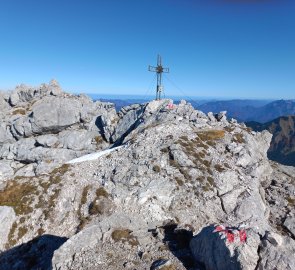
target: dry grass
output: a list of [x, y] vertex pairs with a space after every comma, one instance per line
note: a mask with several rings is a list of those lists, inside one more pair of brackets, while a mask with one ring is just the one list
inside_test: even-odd
[[206, 141], [215, 140], [223, 139], [225, 135], [225, 131], [223, 130], [209, 130], [207, 131], [201, 131], [197, 133], [197, 134], [202, 141]]
[[[105, 213], [106, 213], [109, 208], [107, 204], [108, 202], [109, 204], [109, 200], [104, 200], [110, 197], [107, 191], [102, 187], [101, 187], [96, 190], [96, 196], [92, 202], [90, 203], [88, 211], [90, 215], [101, 215]], [[106, 198], [104, 199], [99, 201], [98, 202], [99, 198]]]
[[158, 173], [162, 170], [161, 169], [159, 165], [154, 165], [153, 167], [153, 171], [157, 173]]
[[179, 186], [183, 186], [184, 184], [184, 183], [180, 178], [176, 177], [175, 178], [175, 179], [177, 183]]
[[162, 270], [177, 270], [177, 268], [172, 264], [164, 266], [158, 269]]
[[104, 142], [104, 138], [103, 140], [102, 136], [95, 136], [94, 139], [97, 145], [99, 145]]
[[60, 174], [58, 175], [63, 175], [69, 170], [70, 166], [69, 164], [63, 164], [63, 165], [59, 167], [54, 169], [52, 172], [53, 175]]
[[24, 227], [20, 227], [18, 230], [18, 239], [21, 239], [28, 231], [27, 227], [23, 226]]
[[287, 199], [288, 203], [288, 206], [290, 206], [294, 207], [295, 205], [295, 198], [288, 197]]
[[89, 214], [92, 215], [100, 215], [104, 214], [106, 210], [106, 206], [103, 201], [97, 202], [96, 201], [92, 202], [89, 206]]
[[78, 216], [79, 221], [80, 221], [77, 229], [78, 231], [82, 230], [85, 226], [87, 222], [87, 218], [83, 217], [81, 210], [83, 205], [87, 202], [87, 198], [88, 192], [91, 187], [92, 186], [88, 185], [84, 187], [82, 192], [81, 199], [78, 210], [77, 214]]
[[237, 133], [233, 135], [233, 141], [237, 143], [245, 143], [245, 140], [242, 133]]
[[139, 243], [136, 237], [132, 235], [132, 231], [128, 229], [116, 229], [118, 230], [114, 230], [111, 235], [112, 239], [116, 242], [119, 242], [128, 243], [132, 246], [138, 246], [139, 244]]
[[222, 172], [226, 169], [224, 167], [219, 164], [217, 164], [213, 167], [219, 172]]
[[169, 151], [170, 150], [166, 147], [167, 148], [162, 148], [160, 151], [163, 153], [168, 153]]
[[107, 198], [109, 197], [109, 193], [102, 187], [101, 187], [96, 190], [96, 194], [97, 198], [96, 199], [100, 198], [98, 197], [103, 197]]
[[212, 186], [215, 186], [215, 183], [213, 178], [209, 176], [207, 178], [208, 183]]
[[33, 185], [29, 183], [18, 183], [18, 182], [14, 180], [9, 182], [4, 190], [0, 191], [0, 206], [9, 206], [13, 208], [17, 216], [18, 215], [25, 215], [30, 213], [34, 210], [31, 206], [31, 205], [33, 201], [33, 195], [37, 195], [38, 193], [37, 188]]
[[17, 108], [19, 109], [15, 109], [12, 113], [12, 115], [25, 115], [26, 114], [26, 110], [22, 108]]
[[8, 241], [5, 246], [6, 249], [8, 249], [16, 244], [17, 240], [15, 238], [14, 240], [14, 235], [17, 229], [17, 223], [15, 222], [13, 223], [8, 236]]

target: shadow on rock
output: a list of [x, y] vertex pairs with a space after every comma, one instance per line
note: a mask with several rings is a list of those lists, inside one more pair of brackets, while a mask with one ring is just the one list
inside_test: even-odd
[[238, 255], [235, 251], [231, 254], [226, 238], [221, 237], [218, 232], [214, 232], [215, 228], [213, 225], [203, 228], [201, 232], [194, 237], [193, 238], [190, 243], [191, 252], [195, 260], [201, 264], [199, 265], [203, 265], [204, 269], [225, 270], [237, 270], [241, 269], [240, 261], [239, 263], [238, 259]]
[[164, 232], [164, 240], [163, 238], [164, 243], [168, 246], [173, 255], [179, 259], [182, 263], [186, 269], [190, 270], [191, 269], [195, 269], [195, 263], [189, 246], [190, 242], [193, 237], [193, 235], [192, 231], [177, 228], [177, 224], [171, 224], [163, 226]]
[[60, 237], [52, 235], [43, 235], [28, 242], [15, 247], [9, 250], [5, 251], [0, 254], [0, 270], [22, 270], [26, 269], [35, 270], [48, 270], [52, 269], [52, 265], [51, 261], [53, 256], [54, 251], [60, 247], [68, 238], [64, 237]]

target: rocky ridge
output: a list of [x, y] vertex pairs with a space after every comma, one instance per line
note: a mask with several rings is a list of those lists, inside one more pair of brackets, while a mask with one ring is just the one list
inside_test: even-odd
[[[183, 101], [178, 105], [173, 105], [170, 99], [123, 107], [117, 114], [113, 104], [92, 101], [84, 96], [75, 96], [62, 92], [56, 81], [38, 88], [21, 87], [9, 94], [4, 94], [0, 103], [3, 108], [0, 137], [1, 172], [2, 176], [0, 187], [0, 218], [2, 226], [0, 233], [0, 269], [207, 269], [295, 269], [295, 261], [292, 256], [295, 250], [294, 233], [294, 168], [281, 166], [268, 160], [266, 154], [272, 137], [267, 131], [254, 132], [231, 118], [228, 122], [225, 111], [215, 115], [211, 113], [205, 114]], [[71, 164], [66, 163], [72, 159], [90, 153], [104, 150], [121, 145], [95, 160]], [[219, 224], [223, 229], [217, 230]]]

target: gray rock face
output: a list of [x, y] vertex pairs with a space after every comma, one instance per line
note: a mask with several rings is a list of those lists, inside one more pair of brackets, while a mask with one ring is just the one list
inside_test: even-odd
[[0, 252], [4, 250], [5, 250], [5, 245], [8, 239], [8, 236], [13, 223], [15, 220], [16, 216], [14, 211], [12, 207], [2, 206], [0, 206], [0, 225], [1, 223], [0, 230], [0, 236], [1, 234], [0, 243]]
[[284, 225], [290, 232], [293, 236], [294, 238], [295, 236], [295, 217], [287, 217], [284, 223]]
[[129, 133], [135, 128], [139, 125], [145, 109], [145, 106], [135, 105], [136, 106], [131, 106], [123, 107], [119, 113], [119, 115], [122, 115], [117, 125], [114, 133], [112, 136], [112, 141], [114, 142], [119, 139], [127, 133]]
[[247, 239], [245, 243], [240, 240], [239, 234], [235, 234], [233, 242], [230, 242], [226, 234], [221, 232], [214, 232], [216, 226], [208, 226], [192, 239], [190, 246], [194, 257], [197, 261], [203, 263], [207, 269], [225, 270], [248, 269], [255, 269], [258, 259], [258, 255], [255, 251], [255, 247], [257, 249], [260, 242], [259, 236], [250, 230], [248, 230]]
[[0, 161], [0, 183], [4, 180], [8, 179], [12, 177], [14, 173], [14, 171], [11, 166], [9, 161]]
[[32, 131], [37, 134], [52, 133], [57, 133], [66, 128], [72, 125], [76, 124], [80, 122], [80, 113], [82, 105], [78, 100], [71, 100], [63, 98], [47, 97], [33, 105], [32, 112], [31, 120], [32, 126]]
[[[47, 85], [43, 84], [39, 87], [30, 87], [23, 85], [18, 86], [14, 91], [7, 95], [1, 93], [0, 99], [2, 108], [4, 113], [0, 115], [0, 157], [6, 162], [2, 163], [2, 179], [10, 177], [18, 170], [17, 176], [24, 175], [31, 176], [40, 173], [47, 172], [64, 162], [82, 155], [108, 147], [110, 145], [101, 137], [105, 130], [99, 124], [97, 119], [103, 117], [109, 120], [108, 126], [109, 134], [114, 133], [114, 127], [113, 125], [118, 117], [113, 104], [100, 102], [94, 102], [85, 95], [76, 96], [64, 93], [61, 89], [57, 81], [53, 80]], [[15, 167], [9, 168], [6, 164], [11, 161], [17, 162]], [[20, 170], [23, 166], [23, 163], [28, 163], [33, 165]]]
[[96, 225], [90, 227], [75, 235], [57, 250], [55, 252], [52, 260], [54, 269], [71, 269], [71, 265], [73, 261], [73, 257], [78, 256], [82, 253], [84, 248], [93, 248], [98, 242], [102, 240], [102, 234], [100, 226]]
[[295, 241], [291, 238], [282, 237], [278, 235], [274, 234], [272, 235], [266, 235], [264, 240], [262, 242], [260, 250], [260, 258], [257, 269], [270, 270], [274, 269], [283, 270], [290, 270], [295, 268], [295, 262], [294, 258], [295, 248]]

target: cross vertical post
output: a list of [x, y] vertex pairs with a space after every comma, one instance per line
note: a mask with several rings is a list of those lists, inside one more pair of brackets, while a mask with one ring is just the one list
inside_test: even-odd
[[149, 71], [158, 73], [157, 74], [157, 81], [156, 96], [156, 100], [160, 100], [161, 98], [161, 94], [163, 90], [162, 79], [162, 73], [169, 73], [169, 68], [164, 68], [162, 65], [162, 60], [160, 55], [158, 55], [157, 64], [157, 66], [156, 67], [152, 66], [149, 66]]

